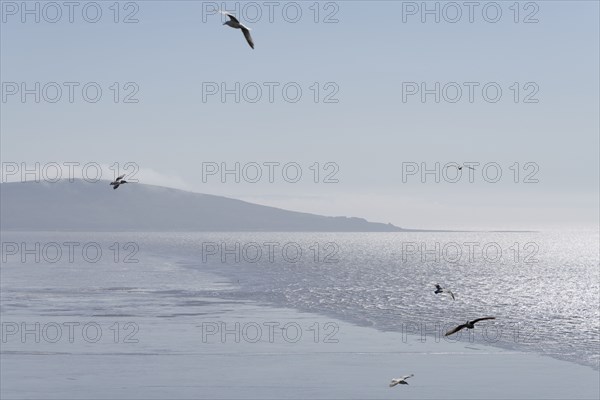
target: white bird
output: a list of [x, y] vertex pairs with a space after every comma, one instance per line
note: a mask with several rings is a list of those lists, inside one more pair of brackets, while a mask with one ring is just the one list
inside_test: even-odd
[[410, 375], [404, 376], [400, 378], [392, 379], [392, 380], [389, 385], [389, 387], [393, 387], [399, 384], [408, 385], [408, 382], [405, 380], [414, 376], [414, 374], [412, 374]]
[[442, 293], [446, 293], [450, 294], [453, 299], [454, 300], [455, 300], [455, 296], [454, 295], [450, 290], [444, 289], [438, 284], [435, 285], [436, 289], [434, 293], [437, 294]]
[[114, 181], [109, 184], [114, 187], [113, 188], [113, 189], [117, 189], [121, 184], [129, 183], [127, 181], [123, 180], [123, 179], [125, 175], [123, 174], [115, 179]]
[[233, 28], [237, 29], [241, 29], [248, 43], [253, 50], [254, 48], [254, 43], [252, 38], [250, 34], [250, 28], [247, 27], [240, 23], [238, 19], [234, 16], [227, 12], [221, 11], [219, 12], [229, 17], [229, 20], [224, 23], [223, 25], [227, 25]]
[[448, 336], [453, 334], [465, 328], [470, 329], [474, 329], [474, 324], [480, 321], [487, 320], [492, 320], [496, 318], [494, 317], [483, 317], [485, 318], [481, 318], [470, 321], [468, 321], [464, 324], [460, 325], [449, 331], [444, 336]]

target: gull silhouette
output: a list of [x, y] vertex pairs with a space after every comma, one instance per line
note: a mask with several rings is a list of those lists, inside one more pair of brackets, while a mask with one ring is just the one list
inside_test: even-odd
[[439, 284], [435, 284], [436, 289], [434, 293], [437, 294], [442, 293], [446, 293], [450, 294], [453, 300], [455, 300], [455, 296], [454, 295], [451, 291], [447, 289], [443, 289]]
[[123, 174], [115, 179], [114, 181], [109, 184], [114, 187], [113, 188], [113, 189], [117, 189], [121, 184], [129, 183], [127, 181], [123, 180], [123, 179], [125, 175]]
[[492, 320], [496, 318], [494, 317], [483, 317], [485, 318], [481, 318], [470, 321], [468, 321], [464, 324], [460, 325], [449, 331], [444, 336], [448, 336], [453, 334], [465, 328], [469, 329], [473, 329], [474, 328], [474, 324], [480, 321], [487, 320]]

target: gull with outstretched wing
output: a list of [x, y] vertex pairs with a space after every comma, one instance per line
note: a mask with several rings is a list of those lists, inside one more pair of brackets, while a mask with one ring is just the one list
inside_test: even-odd
[[250, 28], [247, 27], [240, 23], [238, 19], [234, 16], [227, 12], [221, 11], [219, 12], [225, 15], [230, 19], [223, 24], [231, 27], [235, 29], [241, 29], [243, 33], [246, 40], [252, 49], [254, 49], [254, 43], [250, 33]]
[[460, 331], [461, 330], [466, 328], [469, 329], [473, 329], [475, 324], [476, 323], [485, 320], [492, 320], [496, 318], [494, 317], [482, 317], [484, 318], [480, 318], [470, 321], [468, 321], [464, 324], [458, 326], [454, 328], [447, 332], [446, 332], [445, 336], [448, 336]]
[[113, 186], [113, 189], [117, 189], [121, 184], [129, 183], [123, 179], [125, 175], [125, 174], [118, 176], [112, 183], [111, 181], [110, 185]]
[[455, 300], [455, 296], [454, 296], [453, 292], [447, 289], [442, 288], [439, 284], [435, 284], [436, 289], [434, 293], [436, 294], [443, 293], [447, 293], [451, 296], [453, 300]]
[[389, 385], [389, 387], [393, 387], [399, 384], [408, 385], [408, 382], [405, 380], [414, 376], [414, 374], [412, 374], [410, 375], [404, 376], [400, 378], [398, 378], [392, 379], [392, 380]]

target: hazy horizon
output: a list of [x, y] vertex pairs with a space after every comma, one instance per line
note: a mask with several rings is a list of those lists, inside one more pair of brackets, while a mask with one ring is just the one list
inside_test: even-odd
[[[467, 227], [457, 228], [450, 228], [442, 226], [430, 226], [426, 227], [418, 226], [399, 225], [386, 220], [371, 220], [361, 215], [325, 214], [321, 214], [317, 212], [308, 212], [312, 214], [335, 217], [340, 216], [346, 217], [363, 218], [373, 223], [391, 223], [396, 226], [404, 229], [419, 230], [451, 230], [458, 231], [462, 230], [485, 231], [515, 230], [524, 231], [530, 230], [550, 232], [557, 230], [566, 231], [570, 230], [577, 231], [585, 231], [590, 230], [596, 232], [600, 231], [600, 224], [595, 225], [591, 224], [587, 225], [549, 226], [526, 228], [523, 227], [515, 228], [476, 227], [472, 228]], [[201, 192], [185, 187], [180, 188], [167, 186], [161, 181], [156, 184], [145, 183], [142, 185], [147, 185], [156, 186], [169, 189], [181, 190], [186, 192], [224, 197], [248, 202], [248, 203], [278, 208], [289, 211], [300, 212], [307, 212], [303, 210], [276, 206], [258, 201], [253, 201], [249, 199], [238, 198], [217, 194]], [[72, 182], [86, 182], [92, 184], [106, 185], [111, 181], [108, 179], [104, 179], [94, 182], [89, 182], [80, 178], [74, 178]], [[39, 184], [46, 184], [50, 185], [60, 183], [66, 184], [73, 183], [67, 179], [63, 179], [57, 182], [49, 182], [40, 180]], [[11, 181], [3, 183], [37, 183], [34, 180], [30, 181]], [[133, 183], [137, 185], [142, 183]]]

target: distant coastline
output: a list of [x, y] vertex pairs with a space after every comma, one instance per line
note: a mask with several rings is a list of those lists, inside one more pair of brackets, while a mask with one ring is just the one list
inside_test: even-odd
[[86, 231], [113, 232], [126, 231], [149, 232], [301, 232], [401, 232], [406, 230], [391, 224], [370, 222], [362, 218], [337, 216], [333, 217], [292, 211], [250, 203], [226, 197], [197, 193], [164, 187], [137, 183], [123, 186], [114, 191], [106, 180], [93, 183], [80, 180], [53, 182], [0, 183], [0, 229], [6, 231]]
[[256, 204], [236, 199], [159, 186], [136, 183], [113, 190], [105, 180], [92, 183], [81, 180], [53, 182], [0, 183], [0, 231], [116, 232], [422, 232], [443, 233], [480, 232], [519, 233], [536, 232], [528, 230], [467, 230], [402, 228], [389, 223], [370, 222], [363, 218], [339, 216], [324, 216]]

